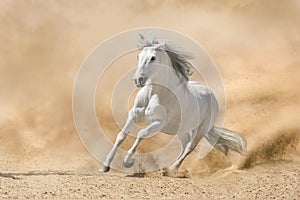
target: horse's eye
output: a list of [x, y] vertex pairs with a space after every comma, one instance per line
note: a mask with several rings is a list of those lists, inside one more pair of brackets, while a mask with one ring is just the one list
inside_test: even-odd
[[139, 55], [137, 55], [137, 60], [139, 60]]
[[156, 59], [153, 55], [151, 58], [151, 61], [155, 61]]

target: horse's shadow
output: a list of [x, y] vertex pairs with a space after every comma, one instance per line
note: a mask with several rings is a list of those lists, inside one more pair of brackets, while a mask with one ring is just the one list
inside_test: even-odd
[[[5, 178], [17, 179], [21, 179], [22, 175], [23, 177], [34, 176], [49, 176], [56, 175], [60, 176], [73, 175], [77, 175], [79, 174], [69, 171], [30, 171], [26, 172], [10, 172], [4, 173], [0, 172], [0, 177]], [[79, 175], [88, 176], [92, 176], [92, 174], [81, 174]]]

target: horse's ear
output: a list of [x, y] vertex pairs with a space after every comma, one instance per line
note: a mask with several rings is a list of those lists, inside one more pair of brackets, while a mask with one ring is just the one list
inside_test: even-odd
[[160, 48], [164, 50], [165, 50], [166, 44], [165, 40], [164, 42], [163, 40], [160, 45]]
[[139, 39], [142, 39], [143, 41], [144, 37], [141, 33], [140, 33], [138, 33]]
[[166, 45], [165, 42], [166, 41], [163, 41], [159, 43], [153, 48], [158, 49], [166, 50], [165, 49]]

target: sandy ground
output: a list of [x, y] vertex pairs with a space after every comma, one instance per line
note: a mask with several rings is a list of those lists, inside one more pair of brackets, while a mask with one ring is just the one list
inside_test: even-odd
[[[82, 170], [70, 171], [57, 170], [13, 171], [15, 172], [3, 171], [0, 174], [0, 198], [3, 199], [300, 199], [300, 161], [282, 160], [261, 164], [246, 170], [237, 170], [219, 171], [208, 175], [207, 173], [195, 173], [189, 178], [174, 178], [163, 176], [159, 173], [155, 173], [149, 174], [144, 177], [135, 177], [129, 174], [125, 174], [118, 172], [111, 172], [104, 174], [100, 174], [93, 171]], [[13, 169], [13, 164], [9, 166]]]
[[[10, 153], [2, 154], [0, 168], [0, 199], [300, 199], [300, 155], [295, 152], [284, 156], [280, 159], [269, 160], [258, 163], [249, 168], [237, 169], [230, 169], [225, 167], [224, 162], [228, 156], [220, 156], [215, 150], [204, 159], [197, 159], [193, 153], [186, 161], [181, 169], [181, 177], [170, 177], [165, 175], [164, 171], [160, 171], [144, 174], [128, 174], [112, 170], [107, 173], [98, 173], [97, 170], [102, 164], [96, 161], [83, 149], [72, 150], [77, 154], [70, 154], [70, 151], [61, 152], [59, 149], [55, 155], [53, 150], [49, 151], [33, 156], [29, 154], [20, 156], [20, 154], [12, 157]], [[224, 160], [217, 162], [224, 163], [216, 167], [217, 163], [215, 159]], [[194, 166], [189, 169], [184, 166]], [[191, 160], [197, 161], [194, 164]], [[214, 161], [209, 161], [212, 157]], [[203, 167], [204, 162], [207, 166]], [[49, 157], [50, 152], [53, 154]]]

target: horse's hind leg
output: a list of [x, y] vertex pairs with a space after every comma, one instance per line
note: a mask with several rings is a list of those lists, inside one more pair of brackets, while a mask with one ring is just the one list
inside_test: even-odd
[[[192, 137], [190, 137], [190, 140], [186, 143], [185, 147], [179, 157], [169, 168], [171, 170], [178, 170], [183, 161], [195, 148], [196, 147], [203, 136], [198, 129], [194, 129], [192, 132]], [[183, 142], [182, 139], [181, 141]]]
[[191, 135], [189, 133], [186, 133], [182, 134], [178, 134], [178, 137], [181, 143], [182, 149], [180, 154], [178, 158], [182, 156], [185, 151], [187, 144], [189, 143], [191, 139]]

